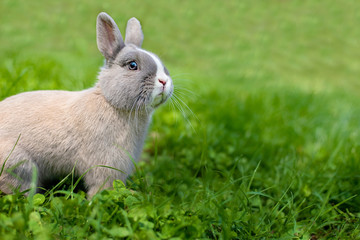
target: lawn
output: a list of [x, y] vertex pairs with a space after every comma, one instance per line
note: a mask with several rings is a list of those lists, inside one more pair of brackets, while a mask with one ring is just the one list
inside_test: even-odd
[[134, 16], [142, 22], [145, 38], [143, 47], [159, 55], [171, 73], [175, 84], [175, 94], [170, 101], [155, 112], [140, 162], [125, 186], [119, 181], [114, 182], [114, 189], [102, 192], [89, 201], [75, 183], [77, 179], [70, 174], [64, 184], [55, 186], [43, 195], [30, 192], [29, 198], [17, 193], [13, 195], [0, 195], [0, 239], [226, 239], [360, 239], [360, 80], [360, 4], [357, 0], [341, 1], [204, 1], [159, 0], [155, 1], [43, 1], [1, 0], [0, 8], [0, 100], [20, 92], [43, 89], [79, 90], [93, 86], [103, 59], [96, 46], [95, 23], [97, 14], [104, 10], [114, 18], [123, 33], [127, 19]]

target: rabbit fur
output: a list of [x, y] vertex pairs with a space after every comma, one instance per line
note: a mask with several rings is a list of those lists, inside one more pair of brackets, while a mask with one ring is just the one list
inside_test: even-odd
[[[30, 188], [32, 176], [35, 169], [37, 173], [37, 186], [40, 187], [53, 179], [66, 175], [75, 169], [75, 174], [79, 176], [89, 170], [84, 176], [84, 184], [90, 197], [103, 188], [111, 188], [113, 180], [118, 179], [125, 181], [127, 177], [133, 170], [133, 162], [139, 159], [153, 110], [167, 100], [173, 92], [173, 84], [168, 71], [156, 55], [141, 48], [143, 37], [140, 23], [135, 17], [128, 20], [124, 42], [119, 29], [113, 19], [105, 13], [100, 13], [97, 18], [96, 30], [98, 48], [105, 58], [105, 65], [100, 71], [97, 82], [94, 87], [86, 90], [74, 92], [66, 91], [38, 91], [22, 93], [8, 98], [0, 102], [0, 168], [5, 167], [0, 177], [0, 190], [5, 193], [12, 193], [16, 187], [22, 191]], [[111, 167], [93, 167], [101, 165]]]

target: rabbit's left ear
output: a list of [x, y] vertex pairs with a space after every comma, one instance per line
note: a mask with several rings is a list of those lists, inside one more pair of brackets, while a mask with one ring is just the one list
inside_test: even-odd
[[98, 15], [97, 20], [96, 30], [97, 34], [97, 42], [98, 48], [107, 60], [114, 59], [118, 53], [125, 45], [119, 29], [113, 19], [106, 13], [103, 12]]
[[133, 17], [134, 18], [129, 19], [129, 20], [127, 23], [125, 38], [125, 44], [133, 44], [137, 46], [137, 47], [141, 47], [142, 43], [144, 38], [140, 23], [137, 19]]

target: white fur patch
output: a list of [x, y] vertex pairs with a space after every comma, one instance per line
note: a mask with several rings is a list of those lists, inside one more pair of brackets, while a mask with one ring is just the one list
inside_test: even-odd
[[[170, 94], [172, 86], [172, 79], [165, 73], [163, 65], [158, 57], [152, 53], [142, 49], [137, 49], [147, 54], [153, 59], [157, 66], [157, 70], [156, 75], [154, 81], [155, 86], [153, 91], [152, 93], [153, 105], [157, 105], [161, 103], [163, 100], [164, 96], [161, 95], [161, 93], [164, 93], [166, 99], [169, 94]], [[166, 82], [165, 86], [163, 86], [163, 84], [159, 82], [159, 79]]]

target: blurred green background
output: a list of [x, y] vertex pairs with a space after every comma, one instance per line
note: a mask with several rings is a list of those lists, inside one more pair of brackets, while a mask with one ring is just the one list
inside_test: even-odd
[[[140, 166], [147, 179], [146, 187], [131, 184], [142, 178], [134, 176], [128, 187], [145, 196], [141, 203], [145, 206], [148, 198], [153, 208], [158, 210], [156, 217], [144, 213], [143, 217], [156, 225], [146, 231], [137, 225], [138, 217], [131, 220], [134, 238], [168, 237], [230, 239], [310, 239], [355, 239], [359, 237], [360, 199], [359, 195], [360, 163], [360, 41], [360, 3], [354, 0], [344, 1], [283, 1], [279, 0], [259, 1], [192, 1], [170, 0], [142, 1], [40, 1], [0, 0], [0, 99], [25, 91], [44, 89], [78, 90], [93, 86], [103, 59], [96, 46], [95, 25], [97, 13], [105, 11], [112, 16], [123, 33], [128, 19], [134, 16], [141, 21], [145, 37], [143, 47], [159, 55], [174, 79], [177, 98], [158, 109], [155, 114]], [[178, 227], [159, 221], [170, 216], [176, 216]], [[111, 236], [99, 230], [92, 230], [99, 236]]]
[[[356, 1], [334, 2], [294, 1], [228, 1], [227, 3], [202, 1], [145, 1], [141, 2], [135, 1], [18, 1], [2, 0], [1, 5], [1, 57], [6, 60], [9, 55], [54, 59], [62, 63], [68, 74], [73, 78], [79, 78], [74, 84], [75, 89], [90, 86], [102, 60], [96, 46], [95, 35], [95, 22], [97, 14], [101, 11], [107, 11], [124, 31], [126, 20], [135, 15], [142, 23], [145, 36], [144, 47], [159, 54], [174, 74], [185, 74], [195, 82], [204, 81], [219, 84], [246, 84], [246, 87], [257, 86], [254, 88], [284, 85], [291, 88], [295, 86], [306, 92], [330, 92], [334, 90], [356, 95], [360, 87], [357, 78], [360, 69], [358, 61], [353, 61], [357, 58], [359, 30], [356, 25], [359, 21], [359, 7]], [[255, 80], [260, 86], [253, 84]]]

